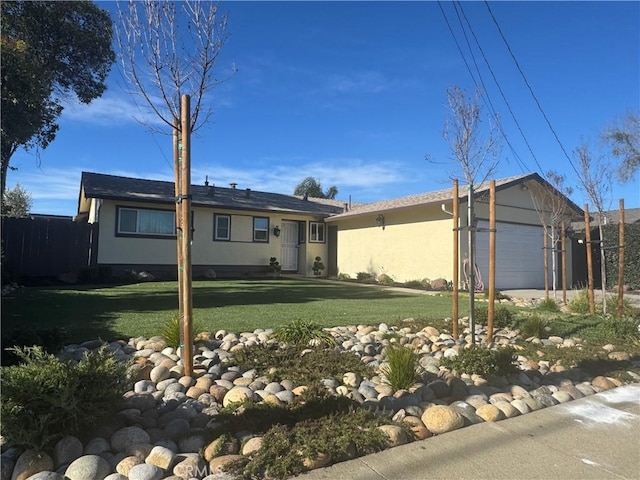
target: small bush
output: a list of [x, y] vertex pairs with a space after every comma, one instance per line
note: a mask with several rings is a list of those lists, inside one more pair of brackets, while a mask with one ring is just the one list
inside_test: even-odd
[[550, 331], [549, 321], [537, 315], [533, 315], [526, 319], [521, 326], [521, 333], [524, 338], [536, 337], [541, 339], [544, 338], [548, 338]]
[[275, 333], [275, 338], [288, 344], [293, 345], [307, 346], [311, 344], [330, 345], [335, 344], [335, 341], [329, 332], [325, 331], [322, 326], [313, 322], [309, 322], [297, 319], [293, 321], [289, 324], [279, 328]]
[[569, 310], [574, 313], [579, 314], [589, 314], [590, 310], [589, 305], [589, 297], [587, 289], [582, 289], [569, 301], [568, 306]]
[[396, 285], [395, 284], [395, 282], [392, 277], [387, 274], [383, 273], [377, 277], [377, 282], [383, 285], [390, 286]]
[[356, 275], [357, 280], [361, 282], [368, 283], [376, 283], [375, 276], [374, 274], [367, 272], [358, 272]]
[[539, 303], [536, 307], [537, 310], [545, 312], [557, 312], [559, 311], [559, 307], [555, 300], [554, 300], [550, 298], [546, 298], [542, 300]]
[[476, 374], [484, 376], [491, 375], [506, 375], [516, 371], [515, 362], [517, 358], [513, 349], [509, 347], [501, 348], [493, 350], [477, 346], [470, 347], [472, 348], [460, 350], [456, 356], [440, 358], [440, 365], [455, 371], [459, 373]]
[[116, 411], [123, 394], [130, 386], [127, 377], [127, 364], [119, 361], [104, 348], [88, 354], [78, 363], [70, 361], [62, 362], [52, 355], [45, 353], [39, 346], [14, 350], [24, 363], [19, 365], [3, 368], [1, 383], [1, 424], [3, 436], [12, 444], [43, 450], [49, 448], [59, 439], [66, 435], [78, 435], [98, 426], [100, 422]]
[[[496, 305], [494, 309], [494, 319], [493, 324], [494, 328], [507, 328], [512, 324], [513, 316], [512, 312], [507, 307], [500, 305]], [[488, 321], [488, 307], [484, 306], [476, 306], [475, 311], [475, 321], [477, 325], [482, 325], [486, 326]]]
[[616, 318], [606, 318], [596, 328], [596, 332], [595, 336], [598, 337], [603, 341], [609, 342], [617, 340], [623, 340], [632, 341], [640, 339], [640, 319]]
[[320, 256], [316, 256], [312, 268], [313, 271], [315, 276], [320, 276], [325, 268], [324, 264]]
[[402, 286], [406, 288], [419, 289], [423, 289], [425, 288], [421, 280], [411, 280], [406, 282]]
[[400, 345], [393, 344], [385, 349], [385, 353], [387, 362], [380, 367], [380, 371], [384, 374], [389, 385], [395, 390], [408, 389], [414, 385], [415, 381], [421, 370], [420, 368], [418, 355], [410, 349]]
[[281, 266], [276, 257], [270, 257], [269, 262], [268, 268], [269, 272], [271, 272], [275, 278], [279, 276], [281, 271]]
[[299, 384], [308, 385], [326, 378], [342, 378], [345, 372], [356, 372], [364, 378], [371, 378], [375, 373], [373, 368], [364, 364], [356, 354], [351, 352], [341, 352], [335, 349], [319, 348], [309, 349], [302, 346], [292, 346], [280, 348], [269, 345], [258, 345], [253, 347], [242, 349], [234, 353], [233, 362], [245, 369], [256, 369], [261, 372], [270, 372], [265, 375], [272, 381], [279, 381], [287, 379]]
[[[181, 345], [181, 340], [180, 317], [179, 312], [175, 312], [170, 320], [168, 320], [165, 324], [161, 335], [170, 347], [177, 348]], [[202, 322], [192, 318], [192, 332], [194, 336], [206, 330], [206, 328]]]
[[[631, 303], [627, 298], [623, 298], [623, 312], [622, 317], [629, 317], [638, 316], [639, 312]], [[617, 313], [618, 299], [617, 295], [613, 296], [607, 296], [607, 313], [612, 315], [614, 317], [618, 317]]]
[[349, 274], [345, 273], [339, 273], [337, 277], [338, 280], [350, 280], [351, 278], [351, 276]]
[[[504, 294], [500, 291], [496, 289], [494, 293], [494, 300], [511, 300], [511, 296]], [[484, 296], [487, 300], [489, 297], [489, 292], [487, 289], [484, 293]]]

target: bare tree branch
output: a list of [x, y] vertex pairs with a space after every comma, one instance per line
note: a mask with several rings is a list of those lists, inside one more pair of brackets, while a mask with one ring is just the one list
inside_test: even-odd
[[[219, 81], [214, 74], [219, 54], [229, 37], [227, 30], [227, 15], [219, 11], [217, 3], [197, 0], [186, 0], [181, 2], [145, 0], [139, 1], [129, 0], [125, 6], [118, 4], [118, 23], [116, 30], [120, 61], [125, 78], [131, 85], [134, 94], [139, 95], [161, 121], [172, 129], [175, 118], [179, 118], [181, 95], [188, 94], [194, 103], [190, 120], [192, 132], [207, 123], [213, 113], [213, 108], [206, 94], [232, 76], [236, 70], [233, 65], [230, 75]], [[152, 125], [145, 123], [149, 129], [159, 131]]]
[[453, 155], [453, 159], [458, 163], [468, 184], [478, 184], [483, 182], [495, 173], [499, 161], [498, 156], [499, 146], [497, 140], [497, 129], [495, 125], [489, 125], [487, 137], [482, 136], [482, 113], [480, 105], [481, 93], [478, 89], [473, 97], [469, 96], [458, 86], [452, 86], [447, 89], [446, 94], [449, 111], [445, 119], [445, 126], [443, 132], [443, 137], [448, 143]]

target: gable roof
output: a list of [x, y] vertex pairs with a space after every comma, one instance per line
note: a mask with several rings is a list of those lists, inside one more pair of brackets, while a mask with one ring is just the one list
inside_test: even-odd
[[[381, 213], [393, 210], [425, 205], [440, 203], [453, 200], [453, 188], [446, 189], [418, 194], [361, 205], [359, 205], [344, 213], [335, 215], [325, 221], [335, 221], [345, 218], [374, 213]], [[522, 175], [504, 178], [496, 181], [496, 192], [500, 190], [531, 181], [536, 181], [550, 188], [559, 195], [564, 195], [556, 189], [545, 180], [538, 173], [530, 173]], [[490, 187], [490, 182], [483, 182], [475, 187], [476, 194], [487, 194]], [[466, 198], [468, 194], [468, 186], [459, 186], [459, 197], [461, 202], [466, 202]], [[583, 215], [583, 211], [574, 203], [568, 199], [567, 200], [570, 209], [574, 211], [577, 215]]]
[[[256, 191], [249, 189], [238, 189], [213, 186], [191, 185], [192, 206], [269, 212], [274, 211], [286, 213], [308, 213], [323, 216], [344, 212], [344, 206], [336, 201], [329, 202], [325, 200], [309, 198], [308, 200], [296, 196]], [[160, 204], [175, 204], [174, 182], [149, 180], [87, 172], [82, 172], [81, 183], [81, 190], [86, 198], [146, 202]]]

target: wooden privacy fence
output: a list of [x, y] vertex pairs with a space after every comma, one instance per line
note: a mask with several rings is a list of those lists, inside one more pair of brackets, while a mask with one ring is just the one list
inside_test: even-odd
[[98, 225], [72, 221], [70, 218], [40, 218], [36, 217], [20, 218], [6, 218], [2, 217], [2, 268], [7, 270], [3, 276], [9, 273], [12, 279], [31, 280], [56, 278], [65, 273], [77, 274], [80, 270], [96, 264], [97, 253]]

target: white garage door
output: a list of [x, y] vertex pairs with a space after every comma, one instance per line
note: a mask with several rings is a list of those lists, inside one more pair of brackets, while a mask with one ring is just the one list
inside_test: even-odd
[[[496, 223], [496, 289], [544, 288], [543, 230], [541, 226], [521, 225], [502, 223]], [[488, 270], [489, 232], [479, 232], [476, 236], [476, 261], [486, 288], [488, 288]], [[489, 225], [487, 221], [478, 221], [478, 227], [488, 229]]]

